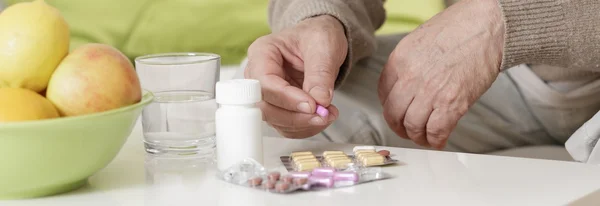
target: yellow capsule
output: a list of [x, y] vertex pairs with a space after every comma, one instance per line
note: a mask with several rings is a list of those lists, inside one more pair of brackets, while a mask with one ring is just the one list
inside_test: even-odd
[[317, 162], [319, 161], [315, 158], [316, 159], [306, 159], [294, 161], [294, 164], [297, 165], [302, 164], [300, 163], [313, 162]]
[[362, 154], [357, 157], [358, 160], [361, 161], [366, 158], [374, 156], [381, 156], [380, 154], [376, 153], [364, 153], [366, 154]]
[[313, 153], [309, 151], [304, 151], [306, 152], [292, 152], [290, 156], [293, 158], [293, 157], [307, 155], [313, 155]]
[[379, 155], [378, 153], [362, 153], [357, 155], [356, 154], [355, 158], [360, 159], [361, 159], [366, 156], [370, 156]]
[[358, 150], [353, 153], [356, 155], [358, 155], [364, 153], [376, 153], [376, 151], [374, 150]]
[[311, 155], [305, 155], [303, 156], [297, 156], [292, 159], [294, 161], [298, 161], [310, 159], [314, 159], [315, 161], [317, 160], [315, 156]]
[[313, 162], [302, 162], [297, 165], [296, 168], [297, 171], [309, 171], [314, 169], [315, 168], [320, 167], [320, 163], [315, 161]]
[[333, 158], [348, 158], [348, 156], [346, 155], [329, 155], [331, 156], [326, 156], [325, 159], [327, 160]]
[[380, 165], [384, 163], [385, 162], [385, 158], [383, 156], [379, 155], [375, 156], [374, 154], [374, 156], [370, 156], [364, 157], [361, 161], [363, 166], [369, 166]]
[[335, 157], [327, 158], [326, 161], [329, 162], [335, 160], [350, 160], [351, 162], [351, 159], [347, 157], [341, 156], [337, 156], [339, 157]]
[[342, 151], [325, 151], [324, 153], [323, 151], [323, 156], [336, 155], [347, 155]]
[[334, 159], [330, 161], [329, 160], [328, 164], [333, 167], [335, 168], [342, 169], [347, 167], [351, 162], [351, 160], [349, 159]]

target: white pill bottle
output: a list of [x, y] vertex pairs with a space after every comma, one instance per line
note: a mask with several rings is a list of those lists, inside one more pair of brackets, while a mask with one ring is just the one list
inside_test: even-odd
[[217, 166], [220, 171], [225, 170], [246, 158], [251, 158], [262, 164], [263, 163], [262, 121], [262, 112], [257, 105], [262, 99], [260, 81], [249, 79], [233, 79], [231, 80], [221, 81], [216, 84], [216, 103], [220, 105], [215, 114], [216, 136]]

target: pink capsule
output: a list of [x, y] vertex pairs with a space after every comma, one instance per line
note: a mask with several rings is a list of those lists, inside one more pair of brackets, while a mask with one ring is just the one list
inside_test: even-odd
[[333, 176], [334, 172], [335, 174], [335, 170], [334, 168], [324, 167], [322, 168], [317, 168], [313, 169], [312, 173], [312, 176], [324, 176], [328, 177]]
[[334, 181], [332, 177], [316, 176], [311, 176], [308, 180], [310, 183], [315, 185], [330, 188], [334, 186]]
[[348, 171], [346, 172], [338, 172], [334, 173], [333, 177], [334, 181], [347, 181], [358, 182], [359, 178], [357, 173]]
[[316, 111], [317, 114], [322, 117], [327, 117], [329, 113], [329, 111], [324, 107], [320, 105], [318, 105]]
[[294, 178], [307, 178], [311, 176], [311, 173], [309, 172], [289, 172], [288, 175]]

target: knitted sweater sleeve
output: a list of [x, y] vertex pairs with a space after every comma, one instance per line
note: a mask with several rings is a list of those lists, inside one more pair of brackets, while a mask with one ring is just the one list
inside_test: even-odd
[[571, 69], [600, 71], [600, 1], [596, 0], [499, 0], [505, 23], [506, 31], [502, 69], [506, 69], [516, 65], [525, 63], [532, 64], [544, 64]]

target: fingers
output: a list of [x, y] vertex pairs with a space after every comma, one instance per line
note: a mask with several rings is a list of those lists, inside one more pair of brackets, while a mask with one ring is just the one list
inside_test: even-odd
[[333, 93], [334, 85], [338, 75], [341, 66], [346, 58], [348, 49], [347, 40], [345, 36], [343, 28], [336, 19], [331, 18], [335, 23], [325, 28], [325, 32], [307, 39], [302, 39], [300, 46], [301, 54], [304, 61], [304, 76], [303, 89], [313, 97], [318, 104], [326, 107], [330, 105], [333, 97]]
[[309, 114], [315, 113], [316, 104], [313, 98], [301, 89], [290, 84], [290, 82], [286, 80], [286, 75], [283, 68], [283, 55], [280, 50], [268, 43], [261, 43], [261, 40], [257, 40], [249, 49], [248, 62], [245, 74], [246, 78], [260, 80], [262, 89], [263, 100], [271, 104], [288, 110]]
[[337, 77], [341, 63], [334, 62], [334, 59], [330, 58], [331, 54], [326, 54], [325, 51], [312, 50], [311, 53], [307, 53], [304, 59], [305, 63], [304, 72], [304, 80], [303, 87], [306, 92], [316, 100], [316, 102], [326, 107], [331, 103], [334, 86], [335, 81]]
[[381, 104], [385, 104], [390, 93], [394, 85], [398, 80], [398, 77], [395, 71], [395, 68], [393, 67], [388, 63], [389, 64], [386, 64], [380, 76], [378, 88], [378, 96], [381, 103]]
[[413, 85], [408, 85], [404, 86], [401, 82], [397, 82], [392, 88], [388, 95], [386, 95], [390, 97], [383, 103], [384, 118], [392, 130], [399, 136], [403, 138], [409, 138], [406, 132], [406, 128], [404, 126], [404, 121], [405, 115], [409, 106], [413, 100], [415, 95]]
[[274, 75], [267, 75], [265, 76], [260, 76], [257, 78], [261, 82], [263, 95], [263, 100], [275, 106], [280, 107], [287, 110], [292, 111], [298, 112], [306, 114], [313, 114], [316, 109], [316, 104], [314, 99], [309, 96], [306, 92], [297, 87], [290, 85], [290, 83], [279, 77]]
[[280, 108], [263, 101], [258, 104], [263, 112], [263, 120], [276, 129], [284, 136], [290, 138], [304, 138], [312, 136], [324, 130], [329, 125], [339, 117], [339, 111], [335, 106], [331, 105], [327, 108], [329, 111], [329, 115], [325, 118], [319, 116], [315, 114], [309, 114], [297, 113]]
[[430, 144], [428, 142], [428, 137], [426, 127], [431, 114], [433, 110], [431, 98], [421, 93], [415, 97], [408, 108], [406, 112], [403, 124], [406, 130], [408, 137], [417, 144], [426, 147], [430, 147]]
[[447, 109], [437, 108], [434, 109], [429, 118], [428, 122], [426, 126], [427, 130], [427, 140], [430, 145], [435, 148], [439, 150], [443, 149], [446, 145], [448, 139], [452, 131], [456, 126], [458, 122], [462, 115], [454, 112], [451, 112]]

